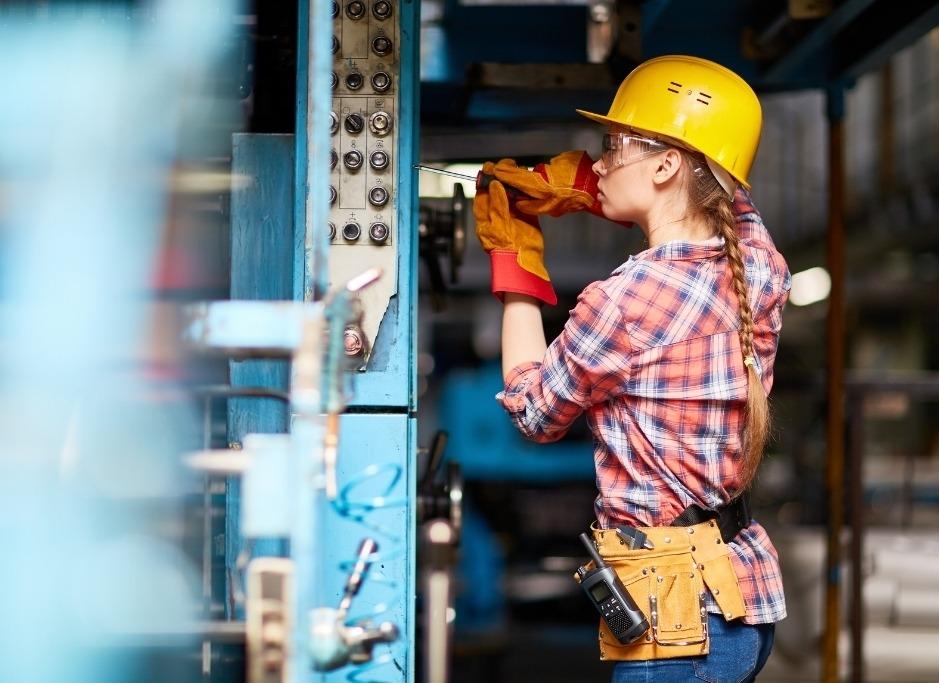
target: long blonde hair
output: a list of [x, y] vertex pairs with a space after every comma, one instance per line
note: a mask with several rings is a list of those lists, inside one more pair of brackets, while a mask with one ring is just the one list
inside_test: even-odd
[[731, 199], [710, 170], [702, 155], [677, 147], [685, 162], [689, 204], [689, 211], [703, 214], [716, 235], [723, 237], [734, 290], [737, 298], [740, 320], [738, 332], [748, 383], [744, 425], [742, 430], [743, 462], [741, 474], [741, 486], [738, 495], [748, 488], [758, 469], [769, 434], [771, 418], [767, 395], [756, 368], [754, 344], [754, 325], [753, 316], [749, 303], [744, 261], [740, 246]]

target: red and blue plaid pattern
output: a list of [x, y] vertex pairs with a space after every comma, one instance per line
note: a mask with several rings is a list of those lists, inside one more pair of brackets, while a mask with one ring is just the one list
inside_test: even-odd
[[[581, 294], [561, 335], [550, 344], [542, 363], [526, 363], [511, 370], [499, 398], [522, 435], [546, 443], [561, 438], [580, 413], [585, 413], [594, 438], [598, 496], [594, 506], [601, 527], [623, 525], [666, 526], [692, 503], [714, 508], [725, 504], [740, 487], [741, 437], [747, 382], [738, 334], [739, 313], [721, 237], [703, 242], [670, 242], [634, 255], [607, 279], [590, 284]], [[754, 339], [757, 367], [767, 392], [771, 387], [782, 312], [791, 285], [788, 269], [746, 193], [738, 191], [734, 206], [755, 325]], [[777, 554], [763, 527], [755, 521], [729, 545], [747, 608], [746, 623], [771, 623], [785, 618], [786, 610]]]

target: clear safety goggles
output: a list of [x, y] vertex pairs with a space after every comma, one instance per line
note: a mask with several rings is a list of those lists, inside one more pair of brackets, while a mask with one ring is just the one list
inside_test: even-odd
[[611, 171], [617, 168], [654, 155], [669, 149], [668, 145], [657, 140], [628, 133], [621, 132], [617, 133], [607, 133], [603, 137], [601, 161], [606, 171]]

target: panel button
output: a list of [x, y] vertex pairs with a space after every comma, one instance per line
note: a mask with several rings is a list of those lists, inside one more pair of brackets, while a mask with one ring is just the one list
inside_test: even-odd
[[369, 116], [369, 127], [373, 134], [377, 136], [383, 136], [389, 133], [392, 127], [392, 123], [390, 115], [383, 111], [378, 111]]
[[330, 221], [329, 220], [328, 225], [329, 239], [331, 240], [335, 239], [336, 235], [336, 226], [334, 222]]
[[338, 0], [333, 0], [331, 7], [332, 18], [338, 18], [340, 11], [340, 6]]
[[379, 35], [372, 40], [371, 48], [374, 53], [379, 56], [386, 56], [392, 52], [393, 48], [393, 43], [387, 36]]
[[382, 243], [386, 242], [389, 236], [390, 232], [389, 228], [385, 222], [373, 222], [369, 228], [369, 236], [372, 241], [378, 243]]
[[360, 134], [364, 128], [365, 124], [363, 116], [358, 113], [353, 113], [348, 115], [347, 115], [344, 121], [344, 126], [346, 131], [351, 134]]
[[357, 222], [351, 221], [342, 226], [342, 237], [348, 241], [357, 241], [361, 235], [361, 227]]
[[383, 71], [377, 71], [371, 77], [371, 84], [373, 89], [377, 92], [385, 92], [391, 87], [391, 75]]
[[334, 186], [330, 186], [329, 191], [329, 202], [331, 206], [335, 204], [337, 197], [337, 192]]
[[336, 90], [338, 86], [339, 82], [339, 78], [337, 73], [334, 70], [331, 74], [331, 89]]
[[348, 17], [355, 21], [360, 20], [366, 13], [365, 3], [360, 0], [351, 0], [346, 6], [345, 10]]
[[376, 150], [369, 154], [369, 165], [375, 170], [381, 171], [387, 168], [390, 162], [390, 156], [385, 150]]
[[330, 112], [330, 130], [331, 134], [335, 134], [338, 130], [339, 126], [339, 118], [336, 112]]
[[387, 0], [376, 0], [372, 5], [372, 12], [376, 19], [381, 20], [386, 20], [392, 15], [392, 4]]
[[334, 170], [338, 162], [338, 155], [335, 149], [332, 149], [330, 153], [330, 170]]
[[332, 35], [332, 53], [335, 54], [339, 52], [340, 48], [340, 43], [339, 39], [336, 35]]
[[368, 194], [368, 199], [369, 203], [376, 207], [382, 207], [389, 201], [389, 191], [383, 186], [378, 185], [372, 188]]
[[351, 171], [356, 171], [360, 169], [365, 161], [363, 155], [359, 150], [353, 149], [343, 154], [343, 163], [345, 167]]
[[361, 88], [364, 83], [364, 78], [362, 74], [358, 72], [350, 72], [345, 78], [345, 85], [351, 90], [357, 90]]

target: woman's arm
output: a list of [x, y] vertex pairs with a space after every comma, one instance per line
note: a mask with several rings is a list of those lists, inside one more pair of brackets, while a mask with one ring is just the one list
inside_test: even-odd
[[547, 348], [539, 300], [531, 296], [506, 292], [504, 296], [505, 301], [502, 328], [502, 364], [503, 378], [506, 379], [512, 369], [526, 362], [541, 362], [544, 358]]

